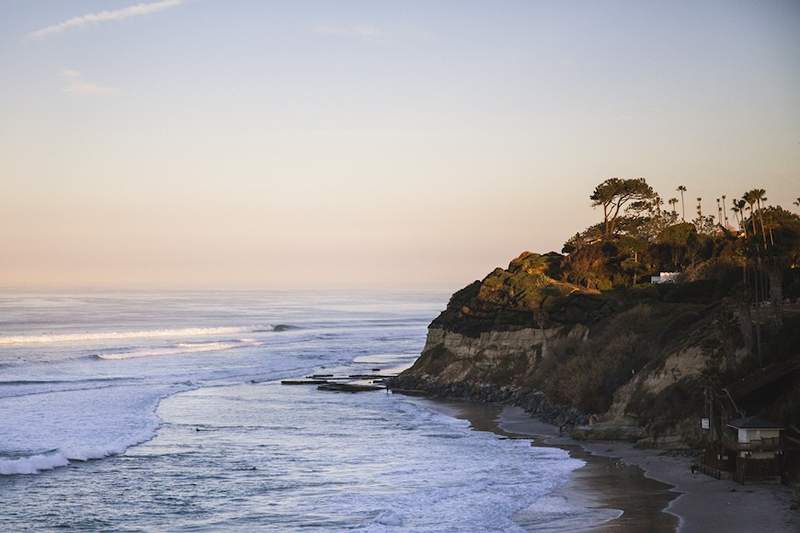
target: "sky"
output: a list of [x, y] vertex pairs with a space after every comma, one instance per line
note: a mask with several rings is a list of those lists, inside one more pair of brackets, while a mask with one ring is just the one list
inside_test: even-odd
[[497, 1], [123, 0], [0, 0], [0, 287], [225, 288], [459, 288], [523, 252], [558, 250], [569, 236], [600, 219], [587, 198], [596, 184], [608, 177], [645, 177], [667, 199], [683, 183], [690, 213], [699, 195], [711, 213], [716, 196], [734, 197], [755, 186], [766, 189], [770, 202], [788, 207], [800, 193], [800, 0], [639, 1]]

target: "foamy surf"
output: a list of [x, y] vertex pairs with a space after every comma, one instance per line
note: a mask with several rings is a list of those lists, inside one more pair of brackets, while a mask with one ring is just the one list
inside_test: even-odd
[[83, 462], [96, 459], [101, 459], [122, 453], [130, 447], [148, 440], [155, 434], [157, 424], [153, 423], [130, 435], [126, 438], [119, 439], [115, 442], [107, 444], [76, 446], [28, 455], [21, 454], [15, 457], [0, 456], [0, 475], [14, 475], [37, 474], [43, 471], [50, 470], [68, 465], [73, 461]]
[[[32, 396], [6, 397], [0, 404], [0, 420], [4, 421], [2, 438], [0, 442], [0, 475], [34, 474], [67, 465], [72, 461], [85, 461], [120, 454], [130, 447], [148, 440], [154, 436], [159, 424], [155, 411], [161, 399], [189, 387], [179, 384], [166, 386], [97, 388], [80, 390], [60, 391]], [[40, 424], [42, 419], [48, 419], [48, 425]]]
[[49, 470], [69, 464], [69, 460], [64, 454], [57, 450], [55, 451], [11, 458], [7, 458], [0, 457], [0, 475], [12, 475], [35, 474], [45, 470]]
[[106, 353], [96, 354], [96, 359], [107, 360], [121, 360], [157, 356], [164, 356], [186, 354], [193, 354], [207, 352], [216, 352], [251, 346], [256, 346], [264, 344], [251, 339], [243, 339], [239, 341], [229, 342], [182, 343], [170, 347], [146, 349], [114, 353]]
[[65, 342], [75, 342], [138, 339], [163, 338], [179, 338], [203, 336], [228, 335], [240, 333], [283, 331], [292, 327], [283, 325], [275, 326], [241, 326], [219, 327], [200, 327], [169, 329], [160, 329], [114, 332], [90, 332], [54, 334], [7, 336], [0, 336], [0, 345], [47, 344]]

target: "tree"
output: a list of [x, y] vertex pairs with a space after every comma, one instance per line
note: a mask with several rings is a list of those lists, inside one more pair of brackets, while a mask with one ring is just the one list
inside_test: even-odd
[[[726, 201], [727, 197], [724, 193], [722, 196], [723, 211], [724, 213], [724, 225], [727, 229], [728, 225], [728, 215]], [[721, 224], [723, 221], [721, 220], [720, 221]]]
[[698, 241], [696, 228], [694, 224], [681, 222], [665, 229], [657, 238], [657, 242], [663, 251], [669, 253], [671, 268], [674, 270], [681, 270], [687, 263], [693, 259], [693, 252]]
[[779, 206], [771, 206], [763, 209], [762, 215], [767, 229], [774, 234], [773, 242], [767, 247], [766, 256], [769, 260], [778, 261], [787, 268], [800, 266], [800, 216], [785, 210]]
[[[769, 286], [770, 298], [779, 319], [781, 315], [781, 309], [783, 298], [783, 277], [786, 269], [798, 266], [800, 262], [800, 217], [779, 207], [766, 207], [760, 214], [772, 237], [769, 246], [765, 246], [764, 254], [766, 270], [769, 280]], [[761, 253], [756, 244], [756, 252], [760, 261]], [[752, 240], [758, 240], [757, 235], [754, 235]]]
[[793, 203], [795, 204], [793, 205], [800, 206], [800, 197], [798, 197]]
[[673, 197], [668, 200], [668, 203], [671, 205], [673, 214], [677, 214], [676, 213], [675, 205], [678, 203], [678, 199]]
[[607, 240], [614, 235], [620, 215], [627, 212], [640, 212], [649, 209], [656, 198], [656, 194], [650, 185], [642, 178], [623, 179], [614, 177], [607, 179], [597, 186], [590, 197], [593, 207], [603, 207], [603, 217], [604, 236]]
[[[766, 230], [764, 222], [763, 213], [763, 208], [767, 201], [766, 192], [764, 189], [755, 189], [756, 199], [757, 204], [758, 208], [759, 220], [761, 224], [762, 230], [762, 234], [764, 242], [766, 248]], [[772, 235], [770, 231], [770, 240], [772, 243]]]
[[680, 193], [681, 194], [682, 216], [682, 221], [685, 222], [685, 209], [684, 192], [688, 190], [687, 189], [684, 185], [679, 185], [677, 189]]
[[[762, 207], [762, 203], [767, 203], [766, 192], [764, 189], [753, 189], [745, 193], [743, 197], [750, 205], [752, 216], [753, 230], [754, 234], [757, 234], [757, 230], [756, 221], [760, 222], [762, 233], [763, 244], [766, 249], [767, 242], [766, 231], [763, 218]], [[755, 206], [755, 212], [753, 209]]]
[[743, 229], [745, 233], [745, 238], [747, 235], [747, 230], [745, 222], [745, 208], [747, 203], [744, 199], [733, 200], [734, 207], [732, 209], [737, 216], [738, 214], [737, 221], [739, 224], [740, 229]]
[[755, 212], [756, 198], [755, 189], [747, 192], [742, 196], [742, 200], [747, 203], [747, 208], [750, 212], [751, 216], [750, 217], [753, 235], [757, 235], [756, 221]]

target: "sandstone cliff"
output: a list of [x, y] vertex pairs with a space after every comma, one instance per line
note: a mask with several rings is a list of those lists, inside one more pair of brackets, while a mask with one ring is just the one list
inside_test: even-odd
[[[654, 446], [687, 446], [700, 440], [699, 418], [703, 415], [707, 390], [716, 391], [770, 361], [754, 360], [752, 325], [747, 309], [736, 303], [722, 284], [709, 280], [671, 285], [646, 286], [607, 292], [588, 291], [558, 280], [562, 256], [554, 253], [542, 255], [525, 252], [510, 263], [507, 269], [498, 269], [454, 294], [445, 310], [431, 323], [425, 347], [415, 365], [396, 379], [393, 387], [424, 390], [435, 395], [512, 402], [552, 422], [571, 426], [576, 436], [627, 439]], [[771, 410], [773, 417], [793, 417], [799, 399], [795, 382], [784, 383], [774, 397], [751, 408]], [[763, 329], [761, 343], [772, 346], [770, 358], [788, 357], [798, 327], [784, 324], [782, 330]]]

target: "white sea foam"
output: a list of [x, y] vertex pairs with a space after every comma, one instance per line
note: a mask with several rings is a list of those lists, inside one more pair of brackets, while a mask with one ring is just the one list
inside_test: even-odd
[[391, 526], [398, 527], [403, 525], [403, 518], [397, 512], [390, 510], [386, 510], [379, 513], [375, 519], [375, 523], [384, 526]]
[[159, 348], [151, 348], [122, 352], [97, 354], [97, 358], [105, 360], [119, 360], [155, 356], [162, 356], [182, 354], [192, 354], [196, 353], [221, 351], [249, 346], [256, 346], [262, 344], [252, 339], [243, 339], [238, 341], [220, 342], [188, 343], [179, 343], [175, 346]]
[[0, 418], [3, 422], [0, 456], [0, 475], [33, 474], [68, 464], [72, 460], [83, 461], [101, 458], [121, 453], [131, 446], [148, 440], [154, 435], [159, 423], [154, 411], [162, 397], [187, 388], [181, 385], [145, 387], [118, 387], [54, 392], [43, 395], [4, 398], [0, 405]]
[[69, 461], [65, 455], [59, 451], [54, 452], [30, 455], [16, 458], [0, 458], [0, 475], [31, 474], [35, 474], [41, 471], [67, 465]]
[[66, 342], [75, 342], [113, 340], [161, 338], [168, 337], [177, 338], [220, 335], [253, 332], [254, 330], [261, 331], [271, 331], [275, 329], [271, 326], [232, 326], [230, 327], [201, 327], [166, 329], [157, 329], [133, 331], [123, 331], [85, 332], [50, 334], [10, 336], [0, 336], [0, 345], [43, 344]]

